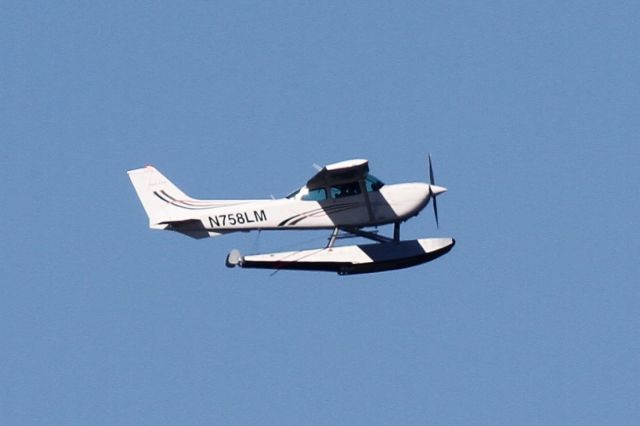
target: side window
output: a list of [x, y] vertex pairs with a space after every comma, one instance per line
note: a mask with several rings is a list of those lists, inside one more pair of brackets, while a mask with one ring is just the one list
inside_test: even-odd
[[319, 201], [324, 200], [327, 198], [326, 191], [324, 188], [319, 188], [315, 189], [309, 190], [307, 194], [303, 195], [301, 199], [304, 200]]
[[351, 182], [353, 183], [342, 184], [333, 186], [330, 188], [331, 198], [336, 199], [349, 196], [357, 195], [361, 193], [360, 186], [358, 182]]

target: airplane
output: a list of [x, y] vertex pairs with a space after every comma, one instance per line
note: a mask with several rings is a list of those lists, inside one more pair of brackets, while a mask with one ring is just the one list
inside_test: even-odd
[[[438, 221], [436, 197], [445, 192], [446, 188], [435, 184], [430, 154], [429, 169], [430, 183], [416, 182], [410, 183], [386, 184], [369, 173], [369, 160], [359, 159], [343, 161], [324, 166], [301, 187], [284, 198], [244, 200], [204, 200], [191, 198], [151, 165], [127, 172], [148, 217], [150, 228], [174, 231], [197, 239], [220, 236], [230, 233], [269, 230], [331, 230], [327, 246], [315, 249], [261, 254], [243, 255], [237, 250], [231, 250], [224, 263], [229, 267], [287, 270], [329, 271], [344, 275], [378, 272], [405, 268], [431, 261], [449, 252], [455, 244], [454, 238], [424, 238], [404, 241], [400, 239], [400, 224], [416, 215], [432, 202], [437, 227]], [[367, 244], [336, 246], [336, 240], [356, 236], [375, 241]], [[364, 230], [388, 224], [394, 224], [392, 237], [380, 235], [376, 230]]]

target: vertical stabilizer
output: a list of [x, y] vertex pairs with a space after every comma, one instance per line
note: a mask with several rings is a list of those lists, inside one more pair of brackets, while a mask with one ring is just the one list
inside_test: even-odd
[[146, 166], [146, 167], [129, 171], [128, 174], [139, 198], [148, 216], [150, 227], [157, 227], [164, 228], [164, 226], [153, 226], [160, 223], [180, 220], [184, 218], [184, 213], [174, 204], [177, 202], [190, 201], [194, 201], [164, 176], [154, 166]]

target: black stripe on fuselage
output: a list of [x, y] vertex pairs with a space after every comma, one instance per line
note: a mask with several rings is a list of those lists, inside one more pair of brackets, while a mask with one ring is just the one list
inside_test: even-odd
[[166, 191], [162, 190], [160, 192], [166, 197], [170, 200], [169, 203], [177, 207], [192, 210], [200, 210], [209, 209], [217, 207], [220, 207], [220, 205], [211, 204], [207, 204], [199, 205], [196, 203], [184, 200], [179, 200], [169, 194]]

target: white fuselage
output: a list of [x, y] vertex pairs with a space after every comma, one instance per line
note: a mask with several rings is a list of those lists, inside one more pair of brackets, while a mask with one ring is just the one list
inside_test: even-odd
[[[279, 229], [328, 229], [338, 227], [360, 227], [380, 225], [403, 221], [419, 213], [430, 200], [429, 185], [424, 183], [402, 183], [382, 186], [378, 191], [316, 201], [286, 198], [273, 200], [247, 200], [183, 201], [166, 197], [162, 194], [158, 195], [172, 205], [170, 220], [162, 222], [194, 220], [200, 221], [205, 229], [212, 234], [240, 231]], [[154, 225], [161, 227], [163, 223], [159, 223]]]

